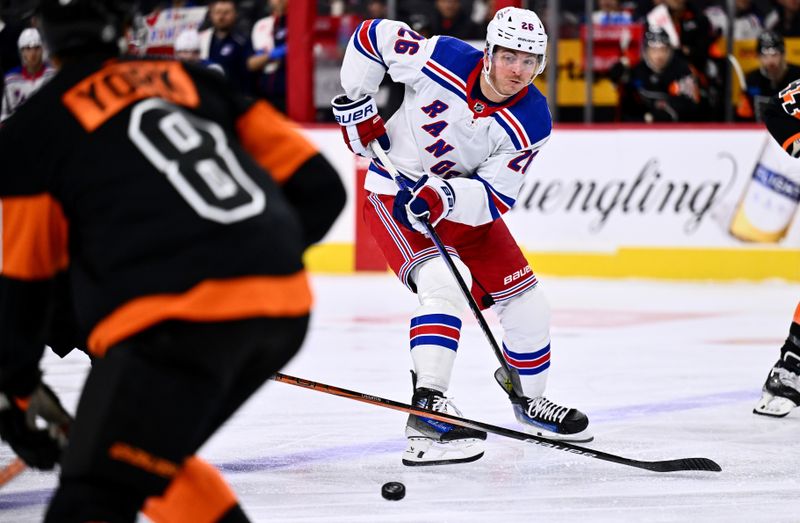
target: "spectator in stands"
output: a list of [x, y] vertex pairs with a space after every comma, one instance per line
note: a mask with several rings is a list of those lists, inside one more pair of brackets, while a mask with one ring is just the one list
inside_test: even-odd
[[[706, 70], [709, 53], [709, 48], [714, 38], [714, 33], [707, 17], [688, 0], [664, 0], [664, 5], [668, 11], [670, 24], [661, 27], [669, 34], [673, 31], [675, 36], [671, 39], [673, 46], [678, 47], [684, 56], [695, 69], [703, 74]], [[653, 10], [664, 9], [657, 5]]]
[[[763, 21], [765, 16], [753, 0], [735, 0], [734, 40], [752, 40], [757, 38], [764, 28]], [[723, 4], [708, 6], [703, 12], [709, 20], [716, 35], [726, 38], [728, 31], [728, 24], [727, 7]]]
[[249, 58], [247, 65], [249, 70], [257, 73], [257, 95], [264, 98], [281, 111], [286, 113], [286, 62], [287, 40], [287, 23], [286, 10], [288, 0], [269, 0], [271, 11], [270, 15], [257, 21], [252, 30], [252, 44], [255, 54]]
[[433, 34], [450, 36], [465, 40], [483, 40], [485, 36], [477, 24], [472, 21], [469, 14], [462, 6], [460, 0], [436, 0], [435, 5], [435, 11], [431, 23], [431, 29]]
[[386, 3], [386, 0], [369, 0], [366, 5], [366, 19], [384, 19], [388, 17], [388, 11]]
[[780, 33], [785, 37], [795, 37], [800, 36], [800, 0], [776, 0], [776, 8], [766, 16], [765, 25], [766, 28]]
[[243, 93], [250, 94], [252, 90], [251, 85], [251, 75], [247, 65], [248, 60], [254, 53], [249, 39], [235, 31], [235, 27], [237, 19], [237, 6], [233, 0], [211, 0], [208, 13], [211, 26], [200, 33], [201, 57], [221, 66], [231, 85]]
[[624, 121], [651, 122], [672, 122], [697, 120], [700, 107], [700, 97], [697, 82], [682, 54], [673, 50], [667, 32], [660, 28], [649, 28], [645, 34], [641, 61], [631, 68], [626, 67], [622, 62], [615, 64], [609, 73], [610, 78], [618, 84], [620, 91], [620, 118]]
[[28, 28], [21, 33], [18, 42], [18, 47], [22, 65], [9, 71], [4, 78], [2, 101], [2, 107], [0, 111], [0, 121], [4, 121], [12, 115], [18, 107], [34, 94], [41, 86], [54, 76], [56, 71], [43, 60], [44, 51], [42, 41], [38, 30], [34, 28]]
[[712, 58], [712, 44], [716, 37], [709, 20], [694, 3], [685, 0], [664, 0], [663, 4], [653, 8], [647, 16], [647, 21], [650, 26], [660, 27], [665, 30], [673, 47], [679, 50], [688, 61], [699, 86], [702, 103], [703, 119], [719, 120], [723, 119], [726, 100], [724, 98], [727, 63], [724, 56], [716, 52]]
[[197, 5], [197, 2], [192, 1], [188, 0], [171, 0], [169, 1], [163, 1], [159, 2], [150, 10], [151, 14], [156, 13], [163, 10], [170, 9], [175, 9], [187, 7], [193, 7]]
[[593, 23], [597, 25], [608, 25], [629, 24], [633, 21], [631, 13], [621, 9], [619, 0], [597, 0], [597, 10], [593, 12], [592, 19]]
[[800, 78], [800, 67], [788, 63], [786, 59], [785, 44], [783, 38], [777, 33], [773, 31], [764, 31], [758, 38], [757, 48], [759, 63], [759, 67], [747, 74], [745, 79], [746, 89], [737, 106], [737, 116], [743, 120], [763, 122], [763, 110], [770, 100], [789, 83]]
[[[491, 21], [496, 10], [494, 0], [474, 0], [472, 3], [471, 18], [477, 25], [481, 33], [485, 34], [489, 21]], [[536, 10], [532, 2], [528, 7], [538, 13], [541, 18], [547, 13], [542, 9]]]
[[219, 73], [224, 76], [224, 71], [220, 65], [201, 58], [201, 52], [200, 37], [198, 31], [194, 29], [186, 29], [177, 35], [174, 44], [174, 54], [175, 58], [184, 62], [191, 63], [204, 66]]
[[420, 13], [410, 15], [408, 23], [413, 30], [426, 38], [434, 36], [432, 30], [430, 17]]

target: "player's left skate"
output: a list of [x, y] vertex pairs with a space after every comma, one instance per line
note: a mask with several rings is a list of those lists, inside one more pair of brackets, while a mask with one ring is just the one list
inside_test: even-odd
[[[527, 433], [550, 439], [577, 442], [588, 442], [594, 438], [588, 428], [588, 417], [578, 409], [561, 406], [541, 396], [535, 398], [509, 395], [516, 419], [523, 425], [523, 430]], [[499, 368], [495, 373], [495, 377], [502, 389], [508, 393], [510, 387], [505, 369]]]
[[756, 414], [774, 417], [783, 417], [800, 404], [800, 366], [800, 360], [794, 353], [786, 351], [783, 356], [770, 371], [762, 390], [762, 397], [752, 411]]
[[[413, 466], [439, 465], [471, 462], [483, 457], [486, 432], [458, 426], [433, 419], [414, 415], [410, 415], [407, 422], [406, 431], [408, 442], [402, 461], [404, 465]], [[413, 396], [412, 403], [416, 406], [435, 412], [461, 416], [461, 412], [454, 406], [451, 400], [438, 391], [425, 388], [417, 388]]]

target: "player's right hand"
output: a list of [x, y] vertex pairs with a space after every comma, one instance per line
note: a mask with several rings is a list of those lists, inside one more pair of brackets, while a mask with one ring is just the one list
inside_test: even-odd
[[384, 121], [378, 113], [377, 105], [372, 97], [367, 95], [355, 101], [351, 100], [345, 95], [339, 95], [332, 100], [332, 110], [336, 120], [340, 124], [344, 140], [349, 149], [356, 154], [370, 158], [374, 156], [369, 144], [375, 139], [386, 152], [390, 149], [390, 142], [384, 125]]
[[[43, 470], [51, 470], [59, 460], [67, 442], [66, 433], [73, 419], [63, 407], [54, 392], [46, 385], [41, 380], [30, 396], [23, 398], [15, 397], [0, 392], [0, 436], [28, 466]], [[46, 424], [46, 428], [37, 427], [37, 418], [43, 419]]]
[[410, 230], [425, 234], [428, 230], [423, 223], [424, 220], [434, 227], [443, 219], [451, 213], [455, 202], [455, 193], [451, 185], [444, 180], [435, 176], [431, 177], [426, 174], [421, 177], [412, 189], [401, 189], [395, 196], [392, 213], [396, 220]]

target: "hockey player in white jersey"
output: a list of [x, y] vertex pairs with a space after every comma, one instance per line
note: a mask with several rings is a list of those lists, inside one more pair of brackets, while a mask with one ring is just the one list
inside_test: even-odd
[[[587, 417], [578, 410], [554, 404], [543, 396], [550, 362], [549, 309], [533, 271], [501, 218], [515, 203], [525, 175], [553, 128], [546, 100], [531, 82], [545, 67], [547, 37], [539, 17], [529, 9], [505, 8], [498, 11], [488, 27], [486, 46], [483, 52], [458, 39], [441, 36], [425, 39], [400, 21], [368, 20], [359, 25], [349, 42], [340, 75], [345, 94], [333, 100], [333, 110], [350, 150], [372, 158], [369, 143], [377, 139], [411, 190], [400, 190], [379, 160], [373, 157], [366, 179], [367, 202], [363, 211], [365, 220], [391, 268], [406, 286], [417, 294], [420, 304], [410, 322], [410, 342], [414, 381], [413, 404], [437, 411], [457, 412], [446, 395], [459, 343], [465, 299], [419, 220], [426, 219], [434, 226], [480, 307], [494, 307], [504, 331], [501, 348], [525, 395], [511, 398], [516, 417], [529, 432], [551, 438], [578, 441], [590, 441]], [[405, 430], [409, 443], [402, 462], [407, 465], [428, 465], [474, 461], [483, 455], [484, 432], [457, 427], [425, 418], [410, 416]], [[387, 71], [394, 81], [405, 85], [404, 103], [385, 125], [372, 98]], [[494, 374], [501, 386], [508, 380], [502, 369]]]
[[56, 71], [43, 60], [43, 44], [38, 30], [34, 28], [29, 28], [22, 31], [18, 40], [18, 47], [21, 59], [22, 65], [9, 71], [5, 76], [2, 100], [2, 106], [0, 110], [0, 121], [4, 121], [12, 115], [14, 111], [54, 75]]

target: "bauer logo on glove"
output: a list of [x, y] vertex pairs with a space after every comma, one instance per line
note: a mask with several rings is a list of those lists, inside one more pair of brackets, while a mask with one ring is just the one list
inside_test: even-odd
[[455, 202], [455, 193], [451, 185], [446, 181], [440, 178], [423, 175], [411, 189], [402, 189], [396, 194], [393, 206], [393, 215], [402, 225], [416, 232], [427, 233], [426, 229], [422, 221], [426, 221], [434, 227], [452, 212]]
[[368, 95], [354, 101], [349, 99], [346, 95], [340, 95], [332, 100], [332, 110], [336, 120], [342, 127], [342, 132], [345, 143], [352, 152], [364, 157], [373, 157], [369, 143], [376, 139], [380, 146], [387, 151], [391, 148], [382, 117], [378, 113], [378, 108], [373, 98]]

